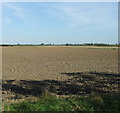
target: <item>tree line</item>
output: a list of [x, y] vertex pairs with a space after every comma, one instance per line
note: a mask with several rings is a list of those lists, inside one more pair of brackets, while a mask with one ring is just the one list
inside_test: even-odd
[[50, 44], [39, 43], [41, 44], [0, 44], [0, 46], [120, 46], [120, 42], [119, 44], [112, 44], [98, 43], [88, 43], [78, 44], [80, 43], [76, 44], [67, 43], [65, 44], [54, 44], [48, 43]]

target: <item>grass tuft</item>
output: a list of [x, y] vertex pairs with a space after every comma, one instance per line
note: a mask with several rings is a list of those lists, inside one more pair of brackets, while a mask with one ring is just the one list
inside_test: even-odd
[[24, 102], [16, 104], [5, 105], [4, 108], [5, 112], [6, 110], [7, 112], [9, 107], [9, 111], [93, 111], [104, 111], [106, 113], [117, 113], [119, 110], [118, 103], [120, 99], [120, 95], [119, 94], [115, 94], [107, 95], [109, 94], [103, 95], [91, 95], [87, 97], [74, 96], [64, 97], [57, 97], [54, 95], [49, 94], [51, 93], [45, 93], [45, 95], [41, 96], [38, 101], [32, 102]]

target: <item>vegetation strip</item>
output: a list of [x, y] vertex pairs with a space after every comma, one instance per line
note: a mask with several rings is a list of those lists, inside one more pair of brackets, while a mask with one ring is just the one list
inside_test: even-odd
[[74, 97], [71, 96], [67, 97], [59, 97], [49, 94], [51, 93], [47, 93], [43, 95], [45, 96], [41, 96], [38, 101], [31, 102], [31, 101], [14, 104], [5, 104], [4, 107], [4, 111], [102, 111], [108, 113], [117, 113], [119, 110], [118, 103], [120, 99], [120, 95], [118, 94], [112, 94], [110, 95], [106, 94], [102, 95], [98, 94], [90, 95], [87, 97], [78, 96]]

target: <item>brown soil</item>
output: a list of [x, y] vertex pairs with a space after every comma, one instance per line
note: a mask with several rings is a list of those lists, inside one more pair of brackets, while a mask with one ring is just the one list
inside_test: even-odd
[[30, 96], [32, 97], [36, 97], [41, 94], [46, 90], [52, 93], [59, 95], [79, 95], [90, 94], [94, 92], [99, 93], [109, 93], [118, 92], [118, 83], [120, 79], [120, 75], [118, 73], [118, 50], [116, 49], [100, 49], [90, 48], [70, 47], [3, 47], [2, 50], [2, 59], [3, 63], [2, 64], [3, 96], [3, 100], [10, 99], [17, 99]]

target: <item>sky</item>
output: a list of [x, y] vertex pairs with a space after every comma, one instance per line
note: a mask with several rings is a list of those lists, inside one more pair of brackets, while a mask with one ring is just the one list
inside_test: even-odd
[[52, 43], [56, 44], [71, 43], [77, 43], [75, 44], [82, 43], [106, 43], [113, 44], [118, 43], [118, 3], [116, 2], [6, 2], [4, 3], [3, 4], [2, 13], [2, 17], [3, 21], [2, 24], [3, 34], [2, 43], [17, 44], [27, 44], [32, 43], [30, 44]]

